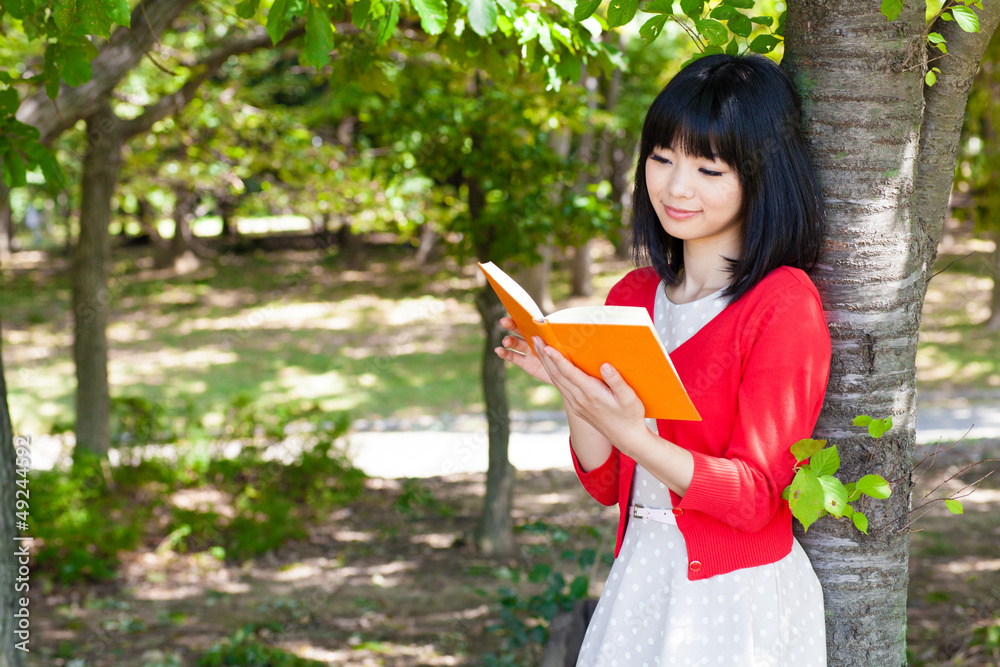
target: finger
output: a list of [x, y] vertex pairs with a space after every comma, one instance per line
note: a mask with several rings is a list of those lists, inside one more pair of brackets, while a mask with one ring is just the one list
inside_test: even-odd
[[514, 336], [507, 336], [503, 338], [502, 343], [503, 347], [513, 350], [521, 354], [527, 354], [532, 353], [530, 348], [526, 341], [522, 338]]
[[508, 317], [504, 317], [500, 319], [500, 323], [502, 327], [523, 338], [522, 334], [512, 318]]
[[614, 396], [616, 401], [621, 404], [639, 400], [634, 391], [626, 382], [619, 372], [610, 363], [604, 363], [601, 367], [601, 375]]

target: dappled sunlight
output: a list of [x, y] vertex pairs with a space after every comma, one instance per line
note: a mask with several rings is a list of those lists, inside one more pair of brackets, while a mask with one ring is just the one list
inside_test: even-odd
[[446, 533], [421, 533], [412, 536], [410, 541], [416, 544], [425, 544], [435, 549], [447, 549], [452, 547], [456, 540], [460, 537], [460, 533], [456, 532], [448, 532]]
[[947, 563], [939, 564], [936, 569], [952, 574], [961, 575], [977, 572], [996, 572], [1000, 571], [1000, 558], [988, 559], [964, 558], [960, 558]]

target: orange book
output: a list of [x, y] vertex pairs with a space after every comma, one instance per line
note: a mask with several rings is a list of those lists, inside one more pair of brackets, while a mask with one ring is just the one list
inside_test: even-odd
[[479, 266], [533, 351], [532, 337], [537, 335], [548, 345], [556, 349], [581, 370], [595, 378], [600, 378], [600, 366], [606, 362], [616, 368], [643, 403], [646, 417], [677, 420], [702, 421], [700, 416], [684, 387], [645, 308], [626, 306], [596, 306], [567, 308], [545, 317], [534, 301], [520, 285], [492, 263], [488, 262]]

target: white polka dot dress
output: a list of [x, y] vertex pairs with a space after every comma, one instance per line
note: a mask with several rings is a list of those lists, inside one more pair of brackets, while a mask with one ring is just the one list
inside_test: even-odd
[[[687, 579], [687, 554], [683, 536], [676, 525], [630, 516], [620, 554], [616, 558], [583, 641], [576, 667], [665, 667], [669, 666], [826, 667], [824, 606], [820, 584], [803, 549], [795, 539], [791, 553], [776, 563], [746, 568], [696, 581]], [[658, 287], [653, 320], [668, 352], [679, 346], [726, 307], [720, 291], [697, 301], [678, 305], [666, 299], [662, 281]], [[637, 463], [633, 478], [632, 502], [652, 507], [670, 508], [669, 489]]]

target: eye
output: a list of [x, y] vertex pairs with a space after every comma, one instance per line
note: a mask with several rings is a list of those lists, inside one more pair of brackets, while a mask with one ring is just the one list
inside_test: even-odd
[[702, 168], [700, 171], [705, 174], [711, 176], [721, 176], [723, 172], [714, 171]]
[[650, 158], [655, 161], [664, 164], [670, 164], [669, 159], [663, 157], [655, 154], [650, 154]]

